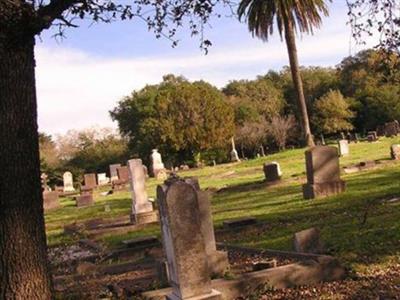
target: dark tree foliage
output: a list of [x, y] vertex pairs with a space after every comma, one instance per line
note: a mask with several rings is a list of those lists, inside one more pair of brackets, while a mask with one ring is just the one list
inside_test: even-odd
[[380, 36], [380, 41], [377, 47], [392, 51], [400, 51], [400, 0], [347, 0], [349, 11], [350, 22], [352, 29], [353, 38], [358, 42], [364, 44], [366, 37], [371, 36], [376, 34]]

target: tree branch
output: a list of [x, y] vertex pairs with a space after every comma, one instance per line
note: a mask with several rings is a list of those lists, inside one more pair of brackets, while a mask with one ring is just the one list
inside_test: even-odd
[[[84, 2], [81, 0], [52, 0], [48, 5], [40, 7], [37, 11], [37, 16], [39, 20], [39, 25], [36, 33], [40, 33], [41, 31], [50, 27], [55, 19], [59, 19], [65, 21], [65, 20], [62, 16], [63, 13], [74, 5], [80, 3]], [[66, 23], [69, 27], [73, 24], [68, 24], [70, 22], [66, 22]]]

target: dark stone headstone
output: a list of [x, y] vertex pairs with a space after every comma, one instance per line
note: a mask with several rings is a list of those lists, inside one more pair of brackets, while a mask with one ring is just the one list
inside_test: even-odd
[[265, 177], [266, 182], [272, 182], [280, 180], [282, 175], [279, 164], [277, 162], [273, 162], [271, 163], [265, 163], [263, 167], [263, 169]]
[[84, 185], [88, 187], [95, 188], [97, 185], [96, 178], [96, 174], [94, 173], [87, 173], [89, 174], [84, 174]]
[[328, 146], [317, 146], [305, 151], [307, 179], [307, 183], [303, 185], [303, 195], [305, 199], [309, 199], [321, 197], [339, 193], [345, 191], [345, 182], [340, 179], [340, 168], [337, 148]]
[[386, 137], [390, 137], [397, 136], [399, 134], [400, 130], [399, 122], [398, 121], [395, 121], [391, 122], [385, 123], [385, 127], [384, 125], [385, 131], [385, 135]]

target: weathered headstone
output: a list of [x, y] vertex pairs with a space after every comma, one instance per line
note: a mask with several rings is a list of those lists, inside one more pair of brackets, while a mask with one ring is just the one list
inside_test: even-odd
[[90, 206], [94, 204], [93, 194], [89, 193], [84, 193], [86, 194], [82, 194], [76, 197], [76, 203], [77, 207], [81, 207]]
[[231, 157], [231, 161], [234, 162], [240, 162], [240, 157], [239, 159], [238, 153], [235, 146], [234, 138], [232, 136], [231, 140], [232, 148], [230, 155]]
[[196, 191], [200, 217], [201, 229], [205, 242], [207, 257], [210, 269], [211, 274], [223, 275], [229, 268], [229, 264], [227, 252], [223, 251], [217, 251], [215, 237], [212, 215], [211, 209], [211, 205], [208, 192], [201, 190], [197, 177], [189, 177], [184, 179], [185, 182], [191, 185]]
[[304, 230], [303, 230], [294, 234], [294, 247], [296, 252], [306, 253], [310, 253], [319, 254], [323, 253], [323, 247], [320, 238], [320, 231], [316, 228], [312, 228]]
[[161, 155], [156, 148], [152, 150], [151, 159], [151, 172], [153, 176], [159, 180], [165, 180], [167, 177], [167, 175], [165, 167], [162, 161], [162, 159]]
[[391, 158], [394, 160], [400, 160], [400, 144], [393, 144], [391, 147]]
[[110, 176], [110, 181], [113, 182], [114, 180], [118, 180], [118, 177], [117, 168], [121, 167], [121, 164], [111, 164], [110, 166], [109, 164]]
[[167, 258], [170, 283], [173, 292], [167, 296], [167, 300], [181, 300], [198, 299], [211, 300], [222, 299], [219, 292], [211, 288], [211, 281], [204, 237], [202, 233], [201, 226], [197, 195], [196, 191], [191, 184], [178, 180], [174, 182], [168, 182], [164, 185], [157, 187], [157, 197], [159, 202], [161, 227], [163, 241], [163, 245]]
[[348, 140], [339, 140], [338, 143], [338, 147], [340, 156], [347, 156], [349, 153], [349, 147]]
[[270, 162], [272, 163], [265, 163], [263, 167], [263, 169], [265, 176], [265, 180], [268, 182], [272, 182], [277, 181], [281, 179], [282, 174], [279, 163], [275, 162]]
[[74, 192], [75, 190], [73, 184], [73, 176], [71, 172], [68, 171], [63, 174], [63, 192]]
[[396, 136], [399, 134], [400, 130], [399, 122], [395, 120], [391, 122], [385, 123], [384, 129], [385, 133], [385, 136], [390, 137]]
[[97, 173], [98, 184], [101, 185], [105, 185], [109, 183], [109, 179], [106, 175], [106, 173], [99, 173], [98, 175]]
[[303, 195], [305, 199], [309, 199], [332, 195], [343, 192], [345, 189], [345, 182], [340, 179], [340, 168], [337, 148], [329, 146], [319, 146], [308, 149], [305, 153], [307, 177], [307, 183], [303, 185]]
[[45, 211], [57, 208], [60, 206], [58, 192], [56, 191], [49, 191], [45, 190], [44, 192], [43, 190], [43, 207]]
[[41, 175], [41, 179], [42, 191], [51, 191], [51, 188], [49, 188], [48, 183], [48, 175], [46, 173], [42, 173]]
[[131, 215], [131, 222], [135, 224], [140, 224], [156, 222], [158, 221], [158, 217], [156, 212], [154, 211], [152, 202], [149, 201], [148, 196], [146, 190], [145, 181], [146, 177], [144, 171], [141, 159], [130, 159], [127, 163], [129, 174], [131, 189], [132, 198]]
[[369, 131], [367, 134], [367, 138], [369, 142], [373, 142], [378, 140], [378, 136], [376, 131]]
[[84, 174], [84, 182], [85, 186], [89, 187], [94, 188], [97, 186], [96, 178], [96, 174], [94, 173], [90, 173], [88, 174]]
[[123, 183], [128, 183], [129, 179], [129, 174], [128, 167], [126, 166], [122, 166], [117, 168], [118, 180]]

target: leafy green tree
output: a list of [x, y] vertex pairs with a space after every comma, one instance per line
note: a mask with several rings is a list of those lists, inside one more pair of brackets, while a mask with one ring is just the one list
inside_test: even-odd
[[274, 116], [280, 114], [285, 106], [285, 102], [281, 90], [275, 87], [272, 81], [268, 79], [259, 78], [256, 80], [238, 80], [232, 81], [225, 86], [222, 90], [233, 107], [235, 111], [235, 124], [242, 124], [245, 122], [254, 122], [263, 119], [269, 120]]
[[348, 130], [352, 130], [353, 126], [350, 121], [354, 114], [350, 109], [350, 105], [349, 103], [338, 90], [332, 90], [317, 100], [314, 105], [314, 113], [313, 122], [317, 132], [329, 134], [336, 133], [340, 131]]
[[294, 84], [296, 88], [298, 103], [301, 113], [303, 134], [308, 146], [313, 146], [314, 142], [312, 137], [306, 103], [304, 95], [295, 39], [295, 34], [296, 30], [307, 33], [313, 33], [313, 28], [321, 26], [321, 13], [328, 16], [328, 11], [324, 0], [291, 1], [281, 0], [272, 0], [268, 1], [260, 0], [242, 0], [239, 5], [238, 10], [238, 14], [240, 18], [246, 18], [249, 30], [256, 36], [266, 41], [273, 32], [276, 23], [281, 38], [284, 34], [288, 51], [291, 71]]
[[234, 124], [234, 116], [232, 108], [225, 101], [222, 94], [218, 89], [203, 81], [190, 82], [183, 78], [169, 75], [164, 77], [163, 82], [157, 85], [147, 86], [143, 89], [133, 93], [119, 102], [118, 106], [110, 113], [112, 118], [118, 122], [120, 131], [129, 138], [131, 150], [146, 161], [153, 148], [158, 148], [162, 153], [165, 160], [175, 164], [187, 161], [194, 161], [196, 156], [203, 151], [225, 147], [233, 134]]
[[366, 50], [344, 59], [339, 66], [339, 70], [341, 90], [345, 96], [353, 98], [355, 101], [352, 108], [357, 113], [354, 122], [355, 127], [360, 131], [375, 129], [376, 126], [400, 117], [400, 113], [398, 103], [400, 99], [399, 93], [400, 77], [400, 57], [397, 53], [372, 50]]

